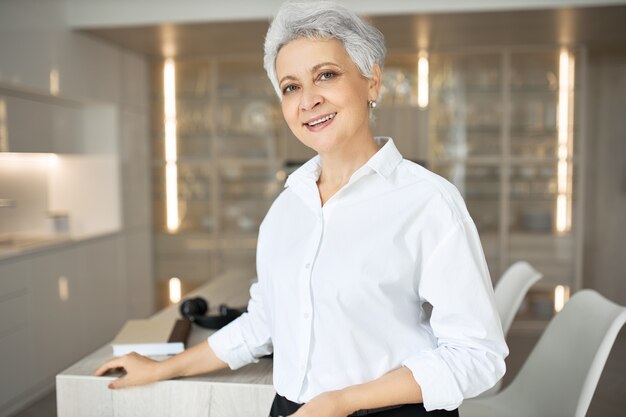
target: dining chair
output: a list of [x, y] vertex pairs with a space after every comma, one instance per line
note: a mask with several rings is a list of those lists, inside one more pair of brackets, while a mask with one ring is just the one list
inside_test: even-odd
[[[507, 336], [516, 314], [521, 304], [529, 289], [539, 280], [543, 277], [543, 274], [534, 269], [527, 261], [518, 261], [510, 266], [503, 274], [496, 283], [494, 290], [496, 305], [505, 337]], [[499, 392], [502, 386], [503, 381], [501, 378], [492, 388], [479, 395], [483, 397], [491, 396]]]
[[593, 290], [587, 289], [576, 292], [562, 310], [553, 317], [526, 361], [512, 382], [500, 392], [490, 397], [470, 399], [466, 400], [460, 408], [460, 417], [584, 417], [588, 409], [601, 374], [613, 344], [620, 330], [626, 321], [626, 308], [612, 302]]
[[515, 316], [523, 300], [531, 286], [543, 277], [543, 274], [534, 269], [527, 261], [518, 261], [508, 268], [496, 283], [494, 290], [495, 299], [503, 330], [505, 336], [507, 335], [513, 322]]

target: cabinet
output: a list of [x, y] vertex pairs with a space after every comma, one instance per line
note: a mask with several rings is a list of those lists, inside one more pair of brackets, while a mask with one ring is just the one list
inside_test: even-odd
[[[582, 219], [582, 185], [578, 180], [582, 166], [583, 132], [579, 116], [584, 95], [585, 52], [583, 48], [564, 50], [552, 47], [520, 48], [507, 47], [458, 51], [433, 51], [429, 57], [429, 104], [427, 110], [427, 134], [420, 134], [427, 147], [425, 162], [429, 169], [448, 179], [460, 190], [479, 231], [492, 278], [496, 280], [508, 266], [518, 260], [527, 260], [545, 275], [538, 287], [552, 288], [556, 285], [566, 285], [575, 290], [581, 287]], [[380, 106], [413, 106], [417, 113], [417, 54], [395, 54], [391, 53], [385, 71], [392, 74], [383, 83], [385, 95]], [[395, 133], [401, 135], [412, 135], [413, 129]]]
[[81, 138], [81, 108], [75, 105], [62, 104], [39, 99], [39, 97], [22, 95], [18, 96], [3, 94], [0, 89], [0, 120], [4, 120], [4, 146], [2, 150], [12, 152], [61, 153], [70, 153], [75, 151]]
[[117, 149], [117, 135], [118, 117], [116, 107], [112, 104], [94, 104], [52, 95], [4, 87], [0, 87], [0, 152], [27, 153], [90, 154], [115, 153]]
[[[177, 277], [183, 280], [184, 292], [233, 267], [247, 269], [252, 277], [255, 273], [255, 252], [258, 227], [275, 196], [281, 191], [285, 178], [283, 166], [286, 155], [284, 138], [290, 134], [284, 128], [277, 98], [263, 70], [261, 58], [256, 56], [181, 59], [174, 63], [175, 80], [176, 136], [166, 137], [165, 122], [164, 66], [162, 62], [153, 66], [152, 124], [154, 225], [156, 230], [156, 274], [165, 289], [168, 278]], [[166, 147], [169, 139], [176, 147], [175, 166], [177, 195], [167, 194]], [[180, 223], [175, 229], [167, 226], [168, 199], [175, 202]]]
[[[54, 375], [84, 353], [81, 323], [83, 319], [83, 306], [87, 306], [83, 297], [84, 282], [88, 265], [82, 247], [73, 247], [54, 250], [32, 257], [32, 274], [28, 277], [30, 292], [30, 304], [28, 309], [31, 317], [30, 326], [37, 355], [32, 358], [31, 367], [34, 371], [35, 381], [53, 380]], [[45, 354], [41, 351], [45, 349]]]
[[93, 350], [109, 341], [119, 330], [126, 320], [128, 307], [133, 301], [134, 293], [127, 291], [127, 282], [128, 278], [125, 273], [126, 264], [124, 239], [119, 234], [103, 239], [98, 239], [87, 243], [80, 248], [82, 257], [87, 266], [80, 285], [80, 298], [78, 308], [80, 319], [79, 323], [82, 352], [84, 354]]
[[0, 377], [0, 416], [10, 415], [37, 396], [53, 387], [55, 375], [80, 358], [111, 340], [127, 318], [127, 306], [131, 301], [126, 290], [127, 284], [124, 237], [116, 234], [77, 243], [66, 244], [0, 261], [0, 364], [3, 370]]
[[33, 355], [32, 349], [33, 345], [30, 335], [29, 320], [30, 316], [28, 282], [23, 278], [30, 274], [31, 266], [29, 262], [15, 260], [7, 262], [0, 263], [0, 358], [3, 370], [0, 374], [0, 409], [3, 409], [5, 404], [28, 388], [33, 378], [31, 363]]
[[[373, 124], [374, 135], [392, 136], [405, 157], [422, 164], [454, 183], [463, 195], [480, 234], [489, 268], [494, 281], [516, 260], [528, 260], [546, 276], [537, 286], [548, 288], [561, 284], [580, 288], [582, 268], [582, 184], [578, 179], [583, 166], [581, 112], [584, 94], [585, 49], [580, 48], [564, 51], [555, 47], [496, 47], [457, 51], [431, 51], [429, 56], [428, 105], [419, 107], [418, 53], [389, 53]], [[153, 117], [155, 226], [158, 232], [156, 255], [157, 274], [163, 282], [173, 276], [199, 283], [232, 266], [246, 266], [253, 270], [257, 228], [272, 199], [279, 193], [286, 174], [313, 154], [304, 150], [283, 123], [280, 108], [258, 58], [216, 58], [176, 62], [178, 202], [181, 225], [174, 233], [165, 227], [165, 147], [163, 115], [163, 65], [155, 65]], [[559, 117], [559, 109], [566, 109], [565, 114]]]

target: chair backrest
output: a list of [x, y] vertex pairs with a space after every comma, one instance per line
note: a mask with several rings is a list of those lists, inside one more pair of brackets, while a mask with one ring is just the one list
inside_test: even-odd
[[611, 302], [595, 291], [587, 289], [575, 293], [563, 309], [552, 319], [526, 361], [513, 381], [497, 395], [499, 402], [512, 405], [531, 404], [533, 408], [545, 416], [557, 416], [584, 417], [613, 344], [626, 319], [626, 308]]
[[516, 314], [526, 294], [532, 285], [542, 278], [542, 274], [534, 269], [528, 262], [523, 261], [519, 261], [510, 266], [504, 273], [498, 281], [494, 289], [495, 299], [504, 334], [507, 335]]

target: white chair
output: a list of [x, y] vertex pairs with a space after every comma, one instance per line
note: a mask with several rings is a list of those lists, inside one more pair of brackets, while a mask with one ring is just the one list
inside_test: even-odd
[[[535, 270], [528, 262], [522, 261], [518, 261], [509, 267], [500, 278], [495, 285], [494, 292], [497, 309], [500, 317], [504, 335], [507, 336], [516, 314], [525, 296], [532, 285], [542, 278], [543, 274]], [[492, 389], [490, 389], [480, 394], [481, 398], [493, 395], [500, 391], [503, 382], [501, 378]]]
[[508, 268], [497, 282], [494, 289], [495, 299], [503, 330], [505, 336], [507, 335], [516, 314], [524, 298], [531, 286], [541, 279], [543, 275], [532, 267], [528, 262], [520, 261], [515, 263]]
[[621, 328], [626, 321], [626, 308], [610, 301], [594, 291], [589, 289], [577, 292], [565, 306], [562, 311], [553, 317], [533, 350], [511, 384], [495, 395], [490, 397], [466, 400], [460, 408], [460, 417], [584, 417], [588, 409], [594, 392], [612, 346]]

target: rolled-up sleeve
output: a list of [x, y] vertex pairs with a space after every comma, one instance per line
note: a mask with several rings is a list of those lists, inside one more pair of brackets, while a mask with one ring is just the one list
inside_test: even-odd
[[415, 379], [421, 386], [425, 410], [443, 409], [452, 410], [458, 408], [464, 399], [473, 397], [490, 388], [505, 374], [505, 360], [508, 353], [493, 295], [493, 290], [478, 233], [470, 217], [454, 225], [435, 248], [421, 270], [418, 286], [420, 297], [432, 305], [430, 323], [438, 344], [435, 349], [417, 352], [403, 361], [403, 365], [411, 370]]
[[218, 358], [227, 363], [232, 370], [237, 369], [249, 363], [258, 362], [258, 358], [271, 353], [273, 349], [267, 313], [264, 303], [264, 296], [261, 282], [257, 282], [251, 286], [249, 302], [247, 312], [212, 335], [208, 339], [208, 343]]

